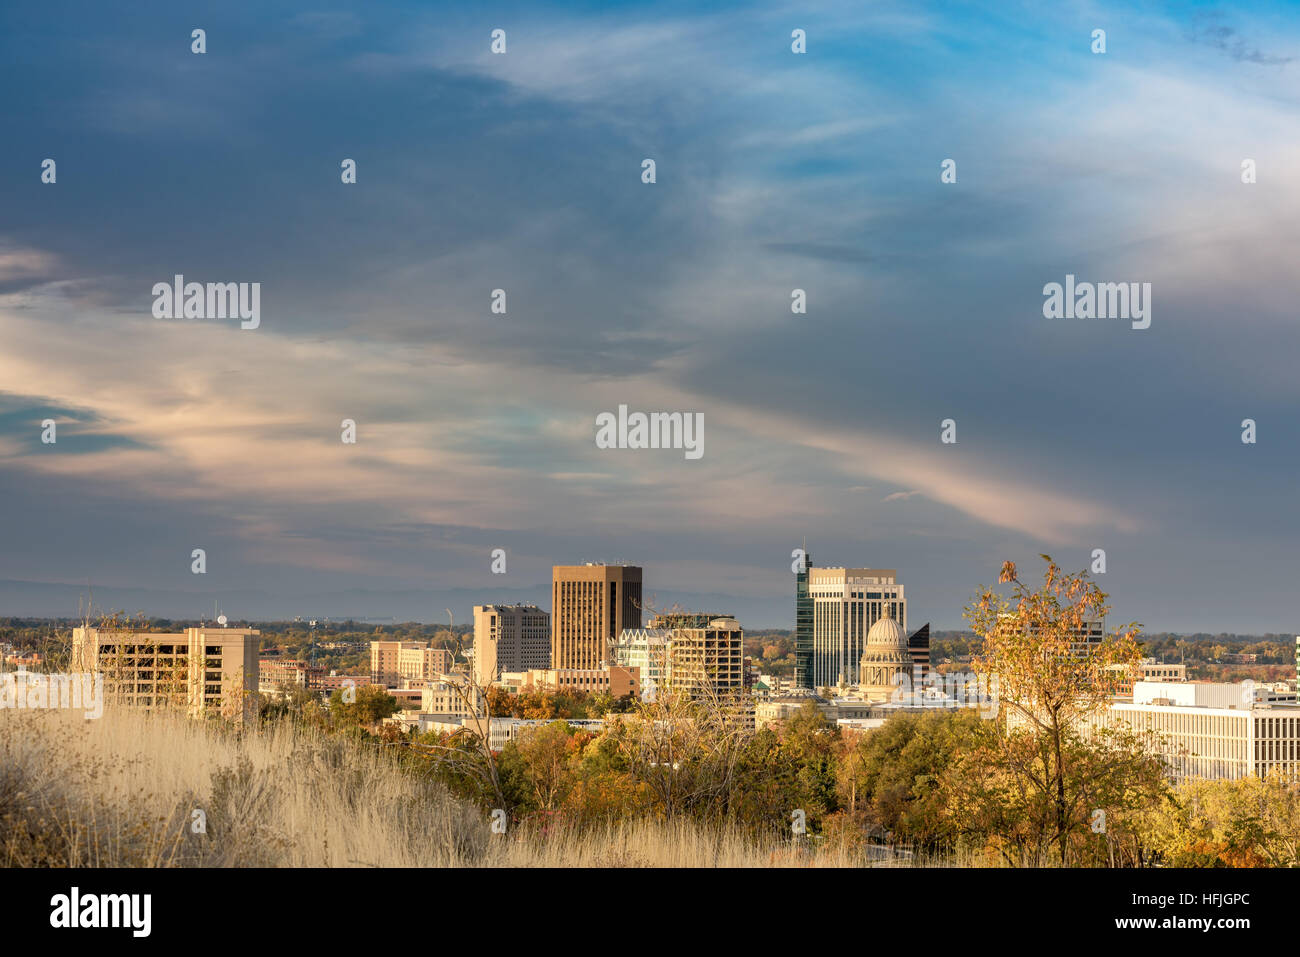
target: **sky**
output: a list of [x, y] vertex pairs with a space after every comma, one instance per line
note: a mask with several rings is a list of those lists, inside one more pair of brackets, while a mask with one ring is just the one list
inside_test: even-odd
[[[1294, 632], [1300, 450], [1300, 279], [1300, 13], [1289, 4], [925, 3], [120, 4], [50, 2], [0, 11], [0, 615], [73, 615], [89, 588], [99, 605], [181, 618], [219, 608], [234, 620], [323, 614], [464, 621], [474, 603], [548, 599], [551, 565], [618, 560], [643, 566], [649, 603], [736, 614], [747, 627], [793, 627], [792, 550], [805, 544], [815, 564], [898, 569], [912, 623], [961, 628], [963, 608], [1008, 558], [1037, 575], [1042, 552], [1079, 571], [1103, 548], [1113, 618], [1158, 631]], [[179, 274], [194, 282], [260, 282], [260, 322], [154, 318], [152, 287]], [[596, 416], [619, 409], [701, 414], [705, 452], [596, 447]], [[1078, 281], [1151, 283], [1151, 322], [1044, 318], [1044, 285]], [[356, 444], [341, 442], [341, 420], [356, 421]], [[506, 290], [506, 314], [492, 313], [492, 290]], [[792, 313], [792, 289], [805, 290], [807, 313]], [[205, 550], [206, 573], [192, 573], [193, 548]], [[205, 30], [206, 53], [191, 52], [193, 29]], [[42, 420], [56, 420], [56, 442], [42, 442]], [[356, 161], [356, 183], [342, 183], [343, 160]]]

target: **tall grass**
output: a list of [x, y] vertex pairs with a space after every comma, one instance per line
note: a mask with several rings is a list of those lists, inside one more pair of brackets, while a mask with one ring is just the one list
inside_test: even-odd
[[[400, 766], [392, 752], [286, 724], [241, 733], [175, 715], [109, 708], [98, 721], [61, 711], [0, 711], [0, 866], [182, 866], [649, 867], [860, 866], [868, 862], [861, 852], [842, 846], [800, 848], [785, 840], [754, 841], [732, 831], [708, 828], [686, 821], [635, 821], [599, 827], [516, 827], [506, 835], [492, 835], [485, 811], [449, 794], [438, 782]], [[197, 810], [206, 825], [196, 833]]]

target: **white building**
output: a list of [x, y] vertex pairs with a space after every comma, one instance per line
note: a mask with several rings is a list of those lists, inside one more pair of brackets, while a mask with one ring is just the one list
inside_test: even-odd
[[1294, 697], [1271, 690], [1263, 691], [1253, 683], [1167, 682], [1135, 682], [1133, 701], [1117, 701], [1089, 720], [1094, 726], [1113, 727], [1124, 725], [1140, 733], [1151, 732], [1154, 747], [1168, 762], [1170, 776], [1176, 781], [1192, 777], [1212, 779], [1235, 779], [1277, 771], [1291, 781], [1300, 781], [1300, 707], [1294, 703]]
[[432, 732], [445, 733], [455, 732], [467, 723], [472, 731], [475, 719], [457, 715], [404, 711], [398, 713], [384, 720], [384, 724], [396, 725], [404, 730], [414, 730], [420, 733]]

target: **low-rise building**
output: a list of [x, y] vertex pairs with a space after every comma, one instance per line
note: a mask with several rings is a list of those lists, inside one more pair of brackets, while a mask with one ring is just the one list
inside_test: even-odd
[[[754, 686], [756, 696], [764, 698], [771, 698], [789, 696], [796, 692], [796, 687], [792, 676], [783, 676], [770, 673], [760, 673], [756, 678]], [[763, 685], [766, 690], [762, 693], [758, 688], [759, 683]]]
[[1152, 682], [1185, 682], [1187, 678], [1185, 665], [1181, 663], [1162, 663], [1153, 658], [1147, 658], [1131, 669], [1122, 664], [1109, 665], [1106, 670], [1113, 676], [1114, 694], [1121, 697], [1130, 697], [1133, 693], [1134, 684], [1139, 681]]
[[398, 689], [390, 688], [385, 690], [387, 694], [391, 696], [397, 701], [399, 709], [406, 711], [423, 711], [423, 704], [424, 690], [420, 688], [402, 688]]
[[437, 679], [425, 683], [419, 691], [420, 695], [419, 712], [466, 717], [485, 713], [485, 703], [481, 693], [466, 673], [440, 675]]
[[17, 669], [33, 671], [40, 670], [44, 660], [40, 653], [33, 651], [19, 651], [12, 649], [3, 655], [3, 666]]
[[316, 690], [319, 686], [319, 679], [324, 671], [318, 666], [313, 666], [304, 660], [265, 655], [259, 658], [259, 690], [263, 695], [278, 696], [292, 689]]
[[497, 684], [514, 692], [541, 690], [574, 690], [597, 694], [603, 693], [618, 698], [637, 695], [639, 688], [639, 673], [637, 669], [614, 665], [603, 668], [585, 669], [535, 669], [524, 672], [503, 674]]
[[[336, 671], [332, 671], [327, 675], [322, 673], [314, 677], [315, 685], [309, 685], [309, 689], [320, 691], [327, 697], [337, 690], [348, 688], [360, 689], [374, 684], [369, 675], [350, 675], [342, 674]], [[385, 687], [381, 684], [376, 684], [377, 687]]]
[[452, 654], [448, 649], [431, 646], [429, 640], [374, 640], [370, 642], [371, 659], [370, 682], [388, 687], [398, 687], [403, 678], [429, 680], [452, 670]]
[[898, 713], [926, 713], [938, 710], [954, 710], [965, 707], [975, 709], [982, 717], [991, 718], [996, 714], [996, 704], [992, 699], [980, 697], [974, 691], [955, 697], [933, 687], [923, 687], [913, 691], [900, 689], [889, 701], [857, 696], [828, 697], [807, 695], [789, 695], [756, 701], [755, 706], [755, 720], [758, 727], [774, 727], [793, 718], [810, 700], [829, 723], [860, 730], [877, 727]]

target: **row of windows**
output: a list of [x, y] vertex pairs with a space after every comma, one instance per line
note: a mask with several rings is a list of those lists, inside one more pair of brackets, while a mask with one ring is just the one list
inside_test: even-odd
[[1300, 736], [1300, 718], [1292, 717], [1261, 717], [1256, 720], [1256, 737], [1261, 738], [1276, 738], [1285, 737], [1292, 738]]

